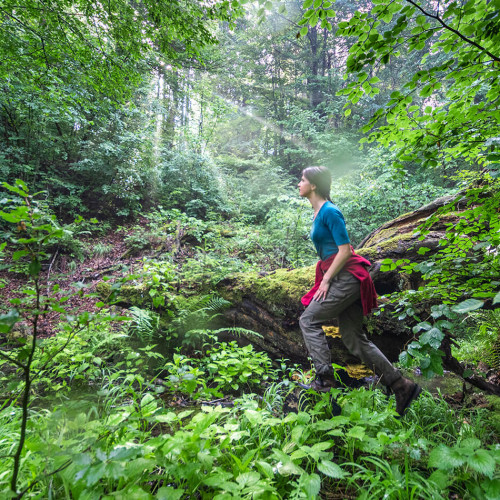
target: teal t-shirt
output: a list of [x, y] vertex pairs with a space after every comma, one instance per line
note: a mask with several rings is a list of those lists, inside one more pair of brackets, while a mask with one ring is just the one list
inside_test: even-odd
[[313, 242], [317, 252], [321, 260], [325, 260], [333, 254], [338, 252], [338, 246], [350, 243], [346, 227], [344, 218], [339, 208], [329, 201], [326, 201], [321, 208], [313, 222], [311, 230], [310, 237]]

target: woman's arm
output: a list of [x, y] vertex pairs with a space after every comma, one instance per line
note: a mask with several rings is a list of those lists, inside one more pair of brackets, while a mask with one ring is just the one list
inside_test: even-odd
[[331, 265], [324, 275], [321, 283], [318, 289], [314, 295], [313, 299], [319, 301], [324, 300], [329, 289], [331, 281], [342, 269], [346, 263], [352, 255], [351, 245], [349, 243], [338, 246], [338, 253]]

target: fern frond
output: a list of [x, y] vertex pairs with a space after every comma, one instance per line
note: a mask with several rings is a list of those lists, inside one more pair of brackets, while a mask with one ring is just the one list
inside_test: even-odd
[[206, 309], [211, 311], [215, 313], [219, 313], [225, 309], [227, 309], [231, 304], [231, 302], [226, 300], [223, 298], [219, 296], [211, 296], [210, 300], [206, 307]]
[[260, 338], [263, 338], [263, 336], [257, 332], [247, 329], [240, 327], [226, 327], [215, 330], [211, 330], [211, 333], [217, 335], [221, 333], [228, 333], [235, 336], [240, 337], [241, 335], [248, 336], [252, 336]]
[[158, 326], [159, 317], [155, 314], [150, 311], [139, 308], [135, 306], [133, 306], [129, 309], [133, 319], [130, 326], [130, 330], [135, 333], [141, 338], [150, 340], [154, 334], [155, 328], [152, 321], [155, 321]]

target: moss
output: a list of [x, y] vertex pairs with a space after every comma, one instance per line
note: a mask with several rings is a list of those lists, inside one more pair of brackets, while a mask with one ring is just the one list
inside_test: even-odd
[[[153, 303], [148, 292], [149, 290], [145, 285], [131, 286], [124, 285], [120, 288], [116, 297], [113, 297], [113, 302], [124, 303], [131, 306], [142, 307], [146, 305], [149, 306]], [[107, 282], [101, 282], [96, 285], [96, 290], [102, 300], [107, 302], [111, 297], [113, 291], [111, 283]]]
[[360, 249], [356, 250], [356, 252], [370, 260], [376, 260], [381, 254], [385, 254], [399, 250], [402, 242], [418, 238], [412, 231], [402, 233], [397, 231], [402, 228], [391, 228], [389, 229], [383, 230], [370, 240]]
[[294, 270], [281, 269], [269, 274], [263, 276], [256, 272], [243, 273], [235, 276], [234, 281], [230, 286], [220, 286], [218, 291], [225, 299], [237, 304], [242, 301], [244, 297], [251, 297], [264, 304], [275, 314], [283, 316], [288, 308], [292, 308], [296, 309], [301, 297], [312, 287], [315, 277], [315, 266], [308, 267]]

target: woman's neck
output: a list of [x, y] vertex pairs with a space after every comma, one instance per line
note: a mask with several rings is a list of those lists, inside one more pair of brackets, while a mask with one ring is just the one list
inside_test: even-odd
[[316, 216], [319, 211], [324, 204], [327, 200], [313, 193], [309, 198], [309, 200], [311, 204], [314, 211], [314, 216]]

